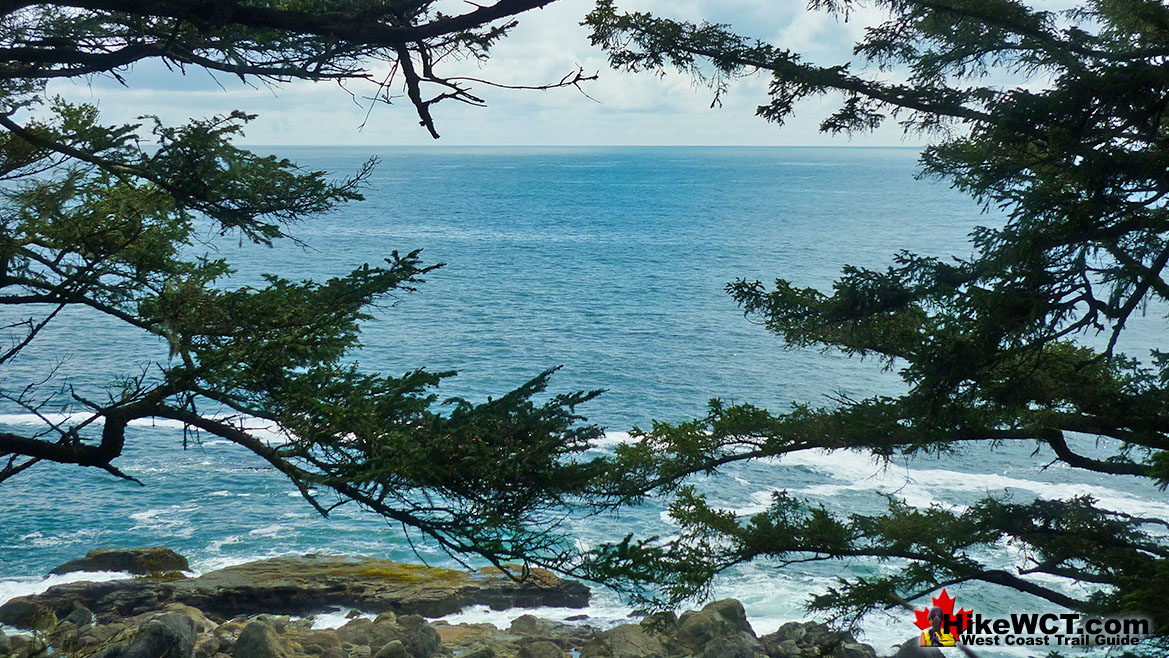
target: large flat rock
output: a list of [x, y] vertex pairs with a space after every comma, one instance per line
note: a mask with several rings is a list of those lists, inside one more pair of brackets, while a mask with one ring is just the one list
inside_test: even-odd
[[72, 560], [53, 569], [50, 574], [62, 574], [80, 571], [117, 571], [140, 575], [172, 571], [185, 571], [190, 568], [187, 559], [167, 547], [124, 549], [110, 548], [91, 550], [85, 557]]
[[436, 617], [456, 612], [470, 605], [486, 605], [498, 610], [516, 607], [585, 607], [591, 594], [584, 584], [562, 579], [547, 571], [535, 568], [520, 583], [494, 567], [473, 572], [434, 568], [362, 557], [306, 555], [268, 559], [229, 567], [196, 577], [171, 580], [147, 577], [96, 583], [72, 583], [54, 587], [39, 595], [14, 599], [0, 609], [0, 621], [4, 616], [4, 609], [24, 601], [47, 605], [60, 619], [79, 605], [90, 609], [102, 620], [127, 617], [161, 609], [172, 603], [182, 603], [223, 619], [248, 614], [308, 615], [346, 607], [373, 613], [389, 612]]

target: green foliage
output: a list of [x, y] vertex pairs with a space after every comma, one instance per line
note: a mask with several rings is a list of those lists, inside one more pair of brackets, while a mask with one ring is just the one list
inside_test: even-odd
[[[585, 21], [616, 67], [636, 71], [678, 68], [712, 84], [716, 98], [736, 76], [762, 71], [772, 78], [759, 116], [781, 123], [803, 98], [838, 95], [841, 105], [820, 126], [828, 133], [866, 131], [889, 119], [934, 138], [921, 159], [922, 175], [945, 180], [1006, 217], [1003, 227], [974, 230], [971, 257], [942, 260], [902, 252], [884, 272], [847, 267], [829, 292], [740, 279], [727, 287], [745, 311], [792, 348], [816, 348], [879, 358], [903, 379], [906, 393], [775, 413], [713, 402], [707, 418], [680, 424], [657, 424], [618, 455], [627, 469], [659, 490], [676, 494], [671, 512], [681, 525], [677, 540], [628, 540], [597, 550], [597, 577], [625, 577], [634, 593], [672, 603], [707, 591], [718, 572], [761, 557], [781, 563], [858, 558], [892, 561], [898, 570], [846, 581], [810, 602], [848, 619], [961, 582], [978, 581], [1015, 589], [1076, 610], [1111, 613], [1136, 612], [1152, 615], [1165, 634], [1169, 620], [1157, 597], [1169, 587], [1164, 521], [1101, 507], [1092, 497], [1018, 502], [993, 495], [960, 512], [938, 507], [917, 510], [894, 498], [885, 514], [842, 518], [780, 492], [767, 512], [742, 518], [714, 508], [682, 483], [690, 474], [709, 473], [731, 462], [775, 458], [804, 449], [860, 450], [884, 458], [921, 453], [946, 454], [974, 444], [1034, 443], [1037, 457], [1108, 476], [1169, 484], [1169, 372], [1164, 352], [1125, 356], [1116, 347], [1134, 313], [1163, 313], [1169, 296], [1164, 270], [1169, 260], [1169, 68], [1169, 7], [1151, 0], [1094, 0], [1067, 11], [1045, 11], [1016, 0], [877, 0], [886, 20], [867, 29], [855, 48], [856, 61], [827, 66], [814, 65], [782, 47], [737, 35], [729, 26], [686, 23], [644, 13], [622, 13], [613, 0], [600, 0]], [[1009, 569], [987, 558], [1006, 543], [1022, 557]], [[813, 2], [813, 7], [845, 16], [854, 2]]]
[[[0, 481], [45, 461], [100, 468], [117, 475], [128, 422], [142, 418], [169, 418], [248, 448], [290, 479], [322, 514], [338, 504], [359, 504], [458, 553], [548, 565], [674, 603], [707, 591], [720, 572], [747, 561], [881, 560], [899, 568], [847, 581], [811, 601], [813, 607], [851, 618], [952, 583], [978, 581], [1019, 590], [1080, 611], [1149, 613], [1169, 630], [1161, 597], [1169, 583], [1163, 521], [1106, 509], [1089, 496], [1027, 502], [991, 496], [961, 510], [912, 507], [893, 497], [883, 513], [842, 516], [780, 491], [766, 511], [745, 518], [720, 509], [689, 483], [690, 476], [809, 449], [860, 451], [880, 457], [950, 453], [970, 444], [1033, 443], [1068, 466], [1114, 477], [1169, 484], [1169, 355], [1123, 355], [1116, 349], [1131, 317], [1166, 304], [1169, 107], [1169, 8], [1154, 0], [1095, 0], [1068, 11], [1040, 11], [1015, 0], [878, 0], [888, 19], [866, 30], [852, 62], [821, 67], [790, 51], [713, 24], [696, 25], [618, 9], [614, 0], [600, 0], [585, 21], [617, 67], [638, 71], [684, 70], [711, 84], [716, 99], [738, 75], [765, 70], [772, 78], [759, 116], [781, 123], [803, 99], [836, 93], [841, 104], [820, 126], [830, 133], [866, 131], [890, 119], [938, 138], [922, 156], [922, 173], [948, 181], [1006, 216], [1005, 226], [973, 231], [971, 257], [946, 260], [901, 253], [884, 272], [848, 267], [830, 291], [738, 280], [727, 287], [743, 309], [794, 348], [817, 348], [879, 358], [903, 377], [906, 393], [775, 412], [714, 401], [706, 417], [679, 424], [657, 423], [609, 460], [584, 461], [582, 453], [601, 430], [581, 423], [575, 409], [597, 392], [560, 395], [538, 404], [551, 372], [489, 402], [439, 401], [433, 388], [448, 374], [415, 370], [396, 376], [364, 372], [351, 362], [361, 322], [385, 296], [413, 290], [431, 269], [413, 251], [320, 283], [270, 276], [260, 285], [228, 287], [229, 263], [197, 255], [196, 226], [265, 245], [289, 237], [295, 224], [359, 196], [369, 166], [340, 182], [231, 144], [250, 116], [236, 111], [182, 125], [103, 125], [93, 107], [45, 97], [46, 80], [123, 73], [134, 63], [151, 58], [267, 82], [368, 79], [368, 62], [389, 61], [425, 129], [438, 136], [430, 108], [444, 99], [481, 103], [461, 82], [435, 72], [444, 56], [483, 58], [522, 13], [549, 0], [500, 0], [451, 17], [426, 0], [307, 0], [205, 3], [78, 2], [1, 6], [0, 35], [0, 301], [29, 317], [8, 327], [0, 368], [18, 356], [64, 308], [83, 306], [165, 340], [151, 369], [117, 377], [104, 400], [68, 399], [81, 416], [29, 436], [0, 433]], [[680, 530], [674, 539], [630, 537], [581, 557], [572, 553], [563, 521], [574, 512], [600, 510], [665, 493]], [[4, 382], [0, 395], [32, 411], [63, 402], [44, 382]], [[246, 431], [239, 417], [267, 419], [287, 431], [289, 442], [271, 446]], [[1022, 561], [1008, 570], [987, 562], [988, 551], [1006, 542], [1017, 548]], [[817, 0], [812, 8], [848, 15], [852, 0]], [[1075, 590], [1051, 585], [1053, 577], [1080, 584]], [[580, 73], [551, 86], [576, 85]]]
[[[584, 423], [574, 409], [597, 395], [596, 391], [543, 397], [552, 370], [484, 404], [455, 399], [441, 405], [434, 388], [449, 374], [417, 369], [398, 376], [361, 371], [353, 360], [362, 324], [383, 301], [415, 290], [433, 269], [414, 250], [324, 281], [293, 281], [274, 273], [249, 286], [230, 281], [231, 265], [207, 253], [204, 235], [219, 233], [263, 246], [295, 238], [295, 226], [348, 201], [357, 201], [373, 161], [342, 181], [272, 156], [257, 155], [232, 143], [252, 116], [236, 110], [174, 127], [148, 115], [135, 125], [103, 125], [95, 107], [45, 96], [47, 79], [107, 74], [119, 80], [133, 63], [154, 58], [176, 68], [199, 67], [273, 84], [291, 80], [367, 80], [367, 67], [378, 60], [392, 63], [424, 126], [434, 133], [430, 107], [444, 98], [479, 103], [460, 83], [440, 77], [435, 69], [446, 56], [480, 57], [515, 24], [515, 15], [545, 2], [503, 0], [454, 16], [438, 13], [432, 1], [330, 0], [193, 3], [175, 0], [152, 3], [105, 1], [0, 6], [0, 302], [7, 318], [25, 318], [2, 328], [0, 397], [33, 413], [68, 410], [73, 416], [25, 435], [0, 432], [0, 482], [44, 461], [99, 468], [130, 480], [117, 466], [131, 420], [169, 418], [200, 434], [222, 437], [256, 454], [289, 479], [322, 515], [344, 503], [360, 505], [456, 554], [477, 555], [488, 560], [560, 565], [571, 542], [561, 524], [570, 514], [608, 509], [630, 494], [615, 488], [604, 463], [580, 458], [601, 429]], [[31, 382], [20, 380], [11, 364], [65, 308], [84, 307], [157, 338], [157, 353], [140, 355], [149, 366], [114, 375], [100, 401], [46, 364]], [[272, 445], [248, 431], [253, 418], [268, 421], [286, 434], [287, 442]], [[423, 89], [440, 89], [426, 100]]]

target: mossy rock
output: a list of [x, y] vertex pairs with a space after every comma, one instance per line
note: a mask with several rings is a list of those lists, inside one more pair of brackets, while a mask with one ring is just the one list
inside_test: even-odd
[[499, 610], [515, 607], [585, 607], [591, 594], [585, 585], [536, 571], [527, 580], [517, 581], [500, 572], [468, 572], [407, 564], [370, 558], [324, 555], [305, 555], [275, 558], [227, 567], [192, 578], [177, 578], [179, 574], [162, 572], [151, 577], [94, 583], [74, 583], [57, 586], [28, 599], [44, 602], [59, 615], [64, 615], [79, 605], [91, 609], [102, 621], [156, 611], [175, 603], [193, 606], [220, 620], [261, 613], [304, 616], [339, 608], [350, 608], [369, 613], [417, 614], [427, 617], [445, 616], [472, 605], [486, 605]]
[[80, 571], [94, 572], [99, 571], [109, 571], [126, 572], [137, 575], [175, 573], [189, 570], [189, 563], [185, 557], [168, 548], [162, 547], [128, 549], [110, 548], [96, 549], [87, 553], [85, 557], [72, 560], [53, 569], [50, 573], [56, 575]]
[[[425, 582], [464, 583], [468, 578], [466, 573], [452, 569], [436, 568], [403, 563], [367, 559], [355, 570], [358, 575], [387, 582], [414, 583]], [[341, 568], [328, 568], [334, 573], [345, 572], [344, 564]], [[376, 562], [376, 565], [368, 565], [367, 562]]]

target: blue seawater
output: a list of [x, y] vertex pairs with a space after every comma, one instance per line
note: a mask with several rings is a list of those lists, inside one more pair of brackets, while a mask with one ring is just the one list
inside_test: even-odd
[[[783, 410], [794, 402], [831, 403], [830, 395], [863, 396], [900, 391], [899, 378], [876, 363], [813, 351], [786, 351], [775, 337], [745, 318], [723, 288], [735, 278], [770, 281], [777, 277], [826, 290], [845, 264], [881, 269], [899, 249], [938, 256], [971, 254], [967, 236], [974, 227], [1003, 221], [942, 183], [915, 179], [918, 153], [915, 149], [801, 148], [279, 148], [277, 154], [342, 177], [374, 154], [381, 160], [364, 190], [367, 198], [293, 228], [302, 245], [286, 242], [264, 249], [208, 233], [192, 250], [231, 260], [237, 270], [230, 283], [244, 285], [268, 271], [291, 279], [328, 278], [399, 252], [421, 248], [425, 263], [446, 263], [414, 294], [403, 295], [363, 326], [363, 349], [354, 356], [366, 370], [397, 374], [419, 367], [460, 372], [439, 393], [479, 400], [506, 392], [551, 366], [564, 366], [552, 379], [553, 392], [602, 388], [607, 392], [580, 411], [611, 432], [599, 451], [622, 439], [631, 427], [701, 416], [711, 397]], [[95, 471], [44, 465], [0, 486], [0, 599], [42, 587], [47, 570], [94, 547], [167, 545], [189, 556], [198, 571], [265, 556], [309, 552], [352, 553], [449, 565], [452, 560], [415, 536], [415, 555], [401, 529], [344, 507], [327, 520], [316, 515], [286, 482], [236, 446], [206, 437], [183, 450], [183, 431], [172, 423], [134, 425], [121, 467], [147, 485], [140, 487]], [[1010, 447], [883, 467], [861, 453], [803, 454], [777, 461], [736, 466], [696, 483], [741, 514], [764, 509], [773, 490], [789, 490], [842, 513], [880, 510], [888, 493], [918, 505], [960, 506], [989, 493], [1022, 499], [1092, 493], [1114, 508], [1169, 518], [1163, 495], [1141, 482], [1096, 479], [1032, 455], [1032, 446]], [[36, 379], [52, 368], [85, 395], [98, 396], [116, 380], [167, 356], [166, 345], [92, 313], [68, 311], [4, 371], [5, 387]], [[782, 621], [801, 618], [807, 596], [834, 584], [836, 576], [898, 568], [896, 563], [827, 563], [783, 567], [762, 561], [729, 571], [714, 593], [743, 599], [758, 633], [770, 632]], [[620, 516], [582, 521], [576, 531], [583, 546], [629, 533], [668, 535], [673, 530], [660, 500]], [[1035, 599], [974, 586], [958, 587], [959, 604], [997, 614], [1049, 607]], [[907, 612], [867, 618], [864, 637], [882, 650], [917, 633]], [[1126, 341], [1138, 353], [1154, 344], [1164, 327], [1158, 312], [1135, 323]], [[617, 621], [629, 611], [614, 594], [598, 589], [590, 614], [597, 620]], [[0, 429], [29, 432], [40, 421], [22, 408], [0, 404]], [[503, 621], [519, 614], [471, 611], [457, 618]], [[1006, 561], [1017, 557], [1004, 545], [990, 559]]]

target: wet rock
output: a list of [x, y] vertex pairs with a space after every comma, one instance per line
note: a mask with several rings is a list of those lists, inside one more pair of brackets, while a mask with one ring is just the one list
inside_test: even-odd
[[374, 658], [409, 658], [410, 655], [401, 641], [397, 640], [393, 640], [385, 644], [374, 656]]
[[13, 635], [8, 638], [10, 655], [19, 656], [17, 657], [40, 655], [46, 650], [46, 643], [39, 637], [23, 635]]
[[550, 641], [542, 640], [523, 644], [518, 651], [518, 658], [564, 658], [564, 653], [558, 645]]
[[[815, 623], [789, 623], [764, 638], [756, 638], [740, 602], [726, 599], [678, 616], [671, 612], [651, 614], [637, 623], [624, 624], [601, 633], [589, 626], [561, 623], [526, 614], [516, 618], [505, 632], [489, 624], [428, 623], [424, 617], [400, 609], [383, 612], [373, 619], [358, 616], [335, 630], [313, 630], [310, 620], [263, 614], [255, 617], [240, 617], [218, 624], [198, 608], [179, 601], [175, 590], [154, 599], [163, 611], [138, 614], [118, 623], [94, 623], [82, 608], [73, 609], [49, 637], [58, 655], [116, 658], [262, 658], [566, 658], [566, 652], [584, 658], [877, 658], [872, 647], [858, 643], [852, 635]], [[449, 584], [473, 582], [478, 577], [455, 571], [455, 578], [442, 573], [434, 583], [428, 569], [416, 567], [397, 572], [396, 581], [411, 581], [411, 596], [430, 597], [440, 591], [450, 592]], [[344, 591], [370, 578], [386, 580], [386, 573], [354, 576], [348, 572], [334, 582], [326, 578], [312, 586], [319, 592]], [[39, 597], [28, 597], [21, 607], [7, 607], [9, 612], [46, 611], [55, 621], [55, 612]], [[116, 601], [141, 601], [135, 589], [122, 589]], [[922, 653], [913, 645], [897, 658], [938, 655]], [[360, 594], [376, 601], [384, 593], [375, 589]], [[192, 579], [178, 585], [184, 588], [201, 579]], [[264, 596], [275, 596], [278, 588], [272, 587]], [[371, 561], [357, 560], [356, 564], [369, 567]], [[57, 597], [63, 607], [69, 597]]]
[[50, 606], [43, 602], [27, 597], [21, 597], [10, 600], [0, 607], [0, 623], [26, 630], [50, 631], [57, 625], [57, 618]]
[[231, 655], [235, 658], [291, 658], [292, 654], [291, 647], [278, 634], [273, 624], [268, 619], [254, 619], [246, 624], [235, 643]]
[[[59, 653], [67, 655], [75, 655], [87, 656], [103, 648], [114, 644], [123, 645], [132, 633], [125, 624], [108, 624], [106, 625], [93, 625], [79, 629], [69, 637], [62, 638], [60, 632], [54, 633], [52, 642]], [[66, 625], [63, 621], [61, 626]]]
[[306, 653], [314, 655], [323, 655], [333, 650], [340, 651], [342, 644], [334, 632], [322, 630], [313, 631], [298, 639], [303, 648]]
[[197, 633], [208, 633], [215, 629], [218, 625], [207, 617], [202, 611], [187, 605], [179, 604], [168, 605], [165, 611], [184, 616], [190, 619]]
[[355, 618], [335, 630], [336, 638], [343, 644], [348, 644], [358, 646], [371, 646], [375, 643], [379, 645], [397, 638], [397, 629], [384, 624], [379, 626], [372, 620], [365, 618]]
[[87, 553], [85, 557], [69, 561], [53, 569], [50, 574], [61, 574], [79, 571], [114, 571], [142, 575], [173, 571], [189, 571], [189, 565], [186, 558], [170, 549], [162, 546], [152, 548], [126, 549], [107, 548], [94, 550]]
[[341, 643], [334, 632], [330, 631], [315, 631], [309, 637], [309, 641], [321, 647], [326, 650], [333, 649], [340, 649]]
[[53, 630], [47, 637], [49, 644], [55, 648], [60, 652], [66, 649], [74, 649], [78, 644], [81, 636], [80, 631], [76, 625], [68, 621], [59, 621]]
[[89, 610], [82, 606], [78, 606], [61, 621], [64, 623], [69, 623], [79, 628], [87, 627], [93, 624], [95, 620], [94, 614]]
[[121, 658], [193, 658], [197, 633], [195, 624], [190, 616], [177, 612], [169, 612], [157, 616], [141, 628], [123, 654]]
[[214, 629], [212, 633], [220, 643], [220, 647], [219, 651], [222, 653], [229, 653], [245, 627], [251, 620], [247, 618], [229, 620], [221, 624]]
[[762, 658], [765, 654], [763, 646], [756, 637], [747, 619], [741, 603], [732, 599], [711, 602], [700, 611], [687, 611], [679, 617], [670, 612], [657, 613], [646, 617], [639, 623], [622, 625], [602, 633], [584, 647], [580, 658], [663, 658], [679, 656], [710, 658]]
[[508, 630], [509, 634], [553, 640], [563, 648], [585, 644], [597, 635], [597, 631], [592, 626], [584, 625], [575, 625], [539, 618], [529, 614], [525, 614], [513, 620]]
[[625, 624], [601, 633], [581, 650], [581, 658], [664, 658], [671, 654], [664, 640], [669, 639], [648, 628], [633, 624]]
[[457, 654], [457, 658], [495, 658], [495, 653], [491, 647], [482, 644], [478, 644], [467, 648]]
[[715, 638], [705, 644], [702, 651], [703, 658], [755, 658], [766, 655], [762, 652], [760, 643], [740, 635], [727, 636]]
[[220, 640], [213, 635], [201, 635], [196, 640], [194, 648], [194, 658], [211, 658], [220, 652], [222, 646]]
[[442, 655], [463, 658], [463, 654], [469, 651], [476, 652], [486, 648], [494, 655], [499, 655], [509, 658], [514, 658], [515, 652], [514, 643], [517, 637], [487, 623], [450, 625], [444, 622], [436, 622], [430, 625], [440, 636]]
[[428, 658], [437, 652], [440, 645], [440, 639], [437, 631], [426, 623], [425, 619], [417, 615], [405, 615], [397, 618], [396, 622], [401, 634], [400, 639], [406, 650], [412, 658]]
[[639, 622], [642, 627], [660, 633], [672, 633], [676, 631], [678, 626], [678, 617], [673, 611], [665, 611], [647, 615]]
[[745, 610], [740, 602], [734, 599], [724, 599], [707, 604], [701, 611], [688, 611], [679, 616], [677, 636], [680, 641], [693, 649], [699, 649], [715, 638], [741, 635], [755, 641], [755, 635], [746, 618]]
[[[9, 601], [4, 607], [21, 602], [33, 602], [47, 606], [56, 614], [66, 616], [79, 606], [94, 611], [99, 622], [111, 622], [149, 612], [157, 612], [172, 602], [171, 583], [155, 583], [145, 579], [129, 579], [120, 581], [70, 583], [52, 587], [42, 594], [26, 597], [18, 597]], [[4, 608], [0, 607], [1, 616]]]
[[9, 641], [2, 629], [0, 629], [0, 655], [6, 655], [9, 653], [10, 645]]
[[773, 633], [759, 638], [766, 652], [772, 658], [819, 658], [823, 656], [829, 656], [833, 658], [876, 658], [876, 652], [872, 646], [858, 642], [850, 632], [833, 630], [826, 625], [814, 622], [790, 622], [783, 625]]
[[511, 634], [524, 635], [549, 635], [558, 625], [557, 623], [549, 620], [542, 619], [530, 614], [525, 614], [514, 619], [510, 625], [508, 630]]
[[74, 607], [83, 606], [95, 612], [99, 620], [106, 621], [157, 611], [173, 603], [189, 605], [215, 617], [228, 619], [244, 615], [273, 614], [305, 616], [341, 607], [377, 613], [417, 614], [432, 617], [450, 614], [472, 605], [487, 605], [497, 610], [512, 607], [583, 607], [588, 604], [589, 590], [582, 584], [565, 580], [543, 570], [533, 570], [519, 583], [498, 569], [486, 569], [474, 572], [440, 569], [367, 558], [307, 555], [296, 557], [283, 557], [232, 566], [193, 578], [174, 581], [165, 579], [130, 579], [97, 583], [72, 583], [54, 587], [40, 595], [18, 599], [41, 602], [60, 615], [68, 614]]
[[515, 565], [504, 565], [504, 570], [493, 567], [482, 568], [472, 574], [476, 586], [474, 590], [474, 604], [484, 604], [495, 610], [503, 610], [518, 607], [534, 608], [541, 607], [557, 607], [582, 608], [587, 606], [591, 595], [589, 589], [581, 583], [560, 578], [546, 569], [534, 568], [525, 571]]

